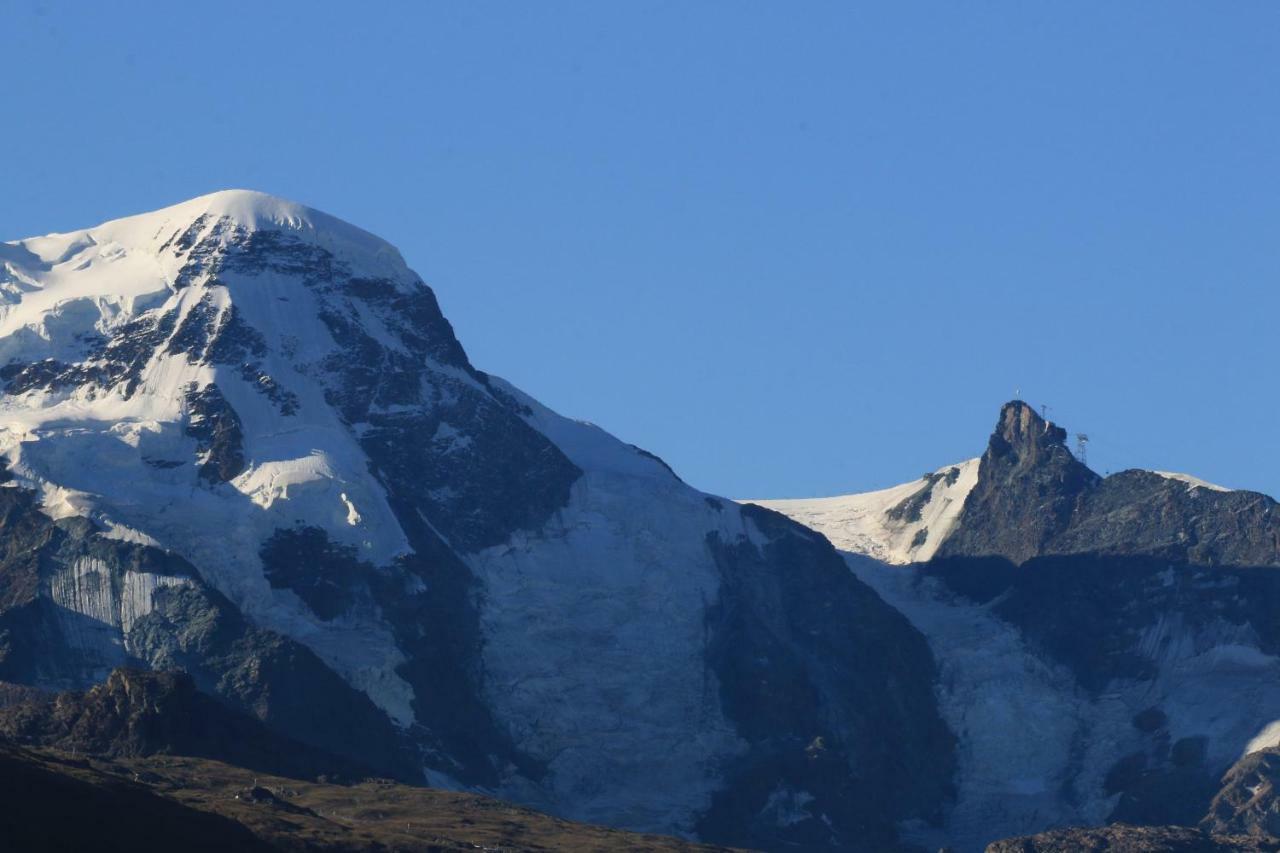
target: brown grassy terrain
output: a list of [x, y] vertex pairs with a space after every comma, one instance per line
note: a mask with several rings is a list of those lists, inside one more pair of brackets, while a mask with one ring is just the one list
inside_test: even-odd
[[198, 849], [356, 851], [436, 851], [465, 850], [518, 851], [705, 851], [718, 849], [661, 836], [642, 835], [561, 820], [527, 809], [481, 796], [414, 787], [377, 779], [346, 786], [269, 776], [208, 759], [166, 756], [120, 759], [94, 759], [54, 751], [0, 748], [0, 788], [10, 800], [0, 820], [0, 832], [19, 845], [8, 849], [72, 850], [77, 849], [122, 850]]
[[1001, 840], [988, 845], [985, 853], [1275, 853], [1280, 847], [1275, 839], [1242, 836], [1212, 835], [1196, 828], [1172, 826], [1136, 826], [1114, 824], [1106, 827], [1057, 829], [1034, 835]]

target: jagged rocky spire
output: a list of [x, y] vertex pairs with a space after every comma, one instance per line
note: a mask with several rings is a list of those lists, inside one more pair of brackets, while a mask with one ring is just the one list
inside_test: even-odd
[[1002, 556], [1019, 563], [1041, 552], [1050, 539], [1067, 528], [1081, 496], [1101, 479], [1074, 457], [1066, 446], [1066, 430], [1042, 418], [1030, 405], [1017, 399], [1005, 404], [981, 461], [977, 485], [969, 495], [955, 531], [941, 547], [938, 555]]
[[1257, 493], [1203, 488], [1192, 482], [1142, 470], [1127, 470], [1103, 479], [1075, 458], [1066, 446], [1067, 431], [1043, 418], [1024, 401], [1006, 403], [980, 463], [977, 483], [969, 495], [955, 529], [939, 549], [938, 556], [1001, 556], [1019, 564], [1037, 555], [1093, 553], [1147, 555], [1204, 565], [1280, 565], [1280, 516], [1272, 499]]

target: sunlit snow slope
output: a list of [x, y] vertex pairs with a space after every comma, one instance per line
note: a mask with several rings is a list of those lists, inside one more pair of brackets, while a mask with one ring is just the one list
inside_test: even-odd
[[953, 529], [967, 496], [977, 480], [979, 459], [975, 458], [959, 464], [942, 468], [917, 480], [879, 491], [824, 498], [745, 501], [778, 511], [822, 533], [840, 550], [868, 556], [887, 563], [902, 564], [930, 559], [940, 544]]

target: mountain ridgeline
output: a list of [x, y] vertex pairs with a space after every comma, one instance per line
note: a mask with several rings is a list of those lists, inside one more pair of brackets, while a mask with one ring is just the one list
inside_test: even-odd
[[941, 546], [936, 556], [999, 556], [1019, 564], [1037, 556], [1079, 554], [1131, 555], [1164, 558], [1196, 566], [1280, 566], [1280, 517], [1273, 499], [1255, 492], [1189, 487], [1186, 481], [1148, 471], [1128, 470], [1103, 479], [1077, 460], [1065, 446], [1066, 430], [1041, 418], [1024, 402], [1006, 404], [980, 464], [978, 483], [967, 499], [956, 529]]
[[[821, 499], [733, 502], [690, 488], [659, 459], [587, 423], [566, 419], [471, 362], [430, 289], [383, 240], [313, 209], [254, 192], [231, 191], [71, 233], [0, 243], [0, 737], [10, 742], [0, 772], [110, 803], [135, 802], [170, 821], [203, 821], [216, 836], [290, 846], [278, 815], [338, 850], [387, 843], [434, 850], [411, 813], [449, 800], [420, 786], [486, 793], [576, 821], [767, 850], [1073, 849], [1276, 849], [1280, 704], [1280, 514], [1270, 497], [1137, 469], [1101, 478], [1069, 453], [1065, 431], [1019, 400], [1004, 405], [983, 455], [881, 492]], [[243, 772], [304, 779], [279, 785], [324, 809], [350, 793], [402, 803], [366, 838], [255, 784], [238, 807], [192, 816], [213, 801], [184, 787], [207, 772], [222, 792]], [[554, 837], [560, 825], [519, 812], [521, 824]], [[162, 780], [142, 791], [117, 776], [145, 772]]]

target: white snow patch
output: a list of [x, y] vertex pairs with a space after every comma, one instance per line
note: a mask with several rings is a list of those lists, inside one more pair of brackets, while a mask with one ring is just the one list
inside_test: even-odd
[[[980, 459], [974, 458], [958, 464], [941, 468], [934, 473], [945, 476], [954, 469], [959, 473], [950, 485], [945, 479], [937, 481], [917, 521], [894, 520], [887, 515], [889, 510], [925, 489], [928, 485], [924, 478], [880, 491], [825, 498], [741, 501], [775, 510], [823, 534], [840, 550], [865, 555], [893, 565], [927, 561], [952, 531], [968, 495], [976, 484]], [[923, 544], [915, 540], [921, 531], [926, 531]]]
[[1232, 490], [1222, 486], [1214, 484], [1191, 475], [1177, 472], [1155, 471], [1151, 471], [1153, 473], [1165, 478], [1184, 482], [1188, 484], [1188, 489], [1203, 488], [1214, 491], [1227, 492]]
[[104, 538], [161, 549], [164, 547], [156, 540], [142, 532], [129, 527], [105, 520], [105, 529], [98, 534]]
[[1275, 720], [1264, 726], [1260, 732], [1248, 741], [1241, 757], [1268, 748], [1280, 746], [1280, 720]]
[[346, 520], [348, 525], [354, 526], [359, 524], [362, 519], [354, 504], [348, 497], [346, 493], [342, 491], [340, 498], [347, 510]]

